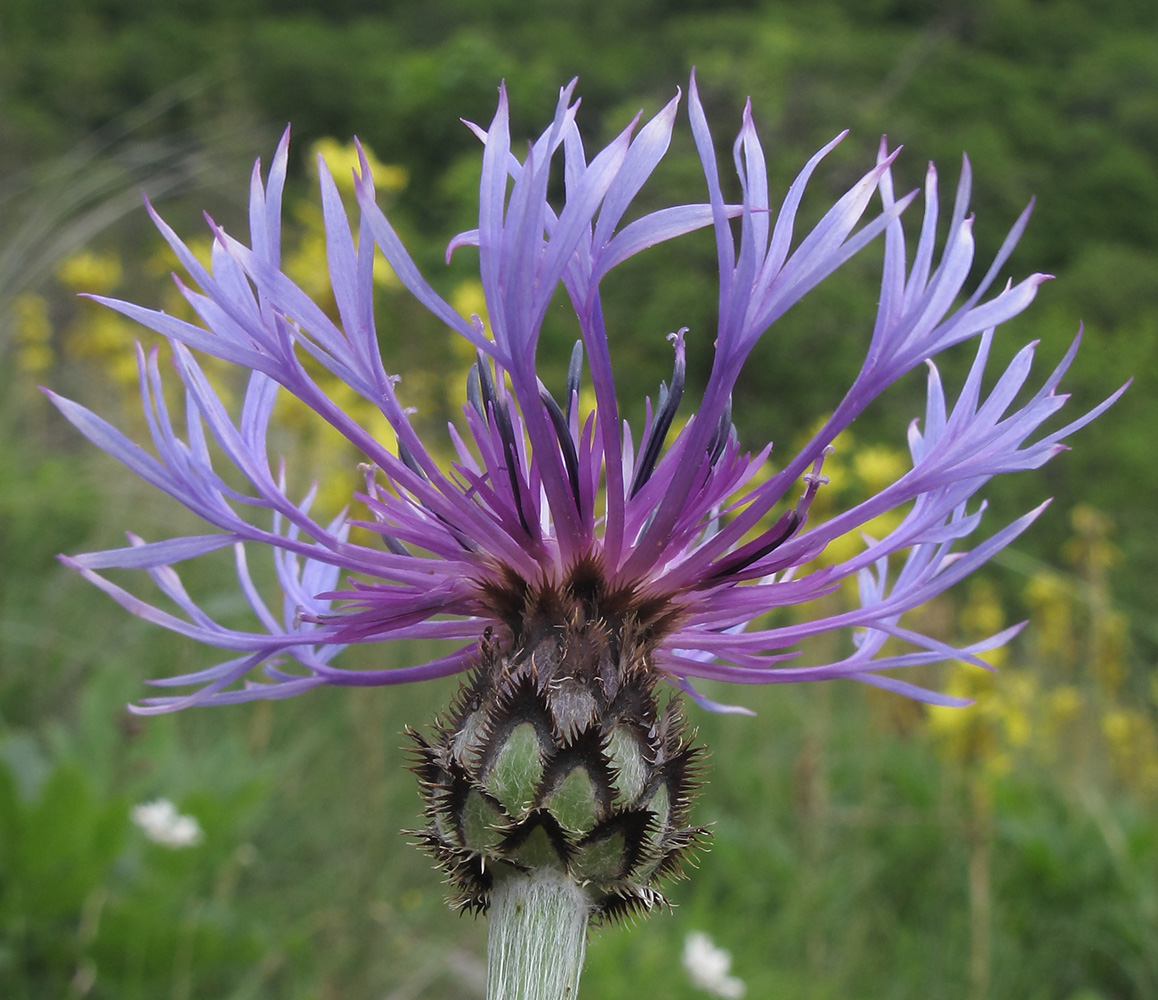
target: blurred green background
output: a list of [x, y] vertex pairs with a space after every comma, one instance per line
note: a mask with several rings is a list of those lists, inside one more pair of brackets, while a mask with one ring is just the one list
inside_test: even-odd
[[[320, 690], [301, 698], [141, 721], [124, 712], [144, 679], [212, 663], [208, 652], [136, 621], [55, 563], [55, 553], [119, 545], [125, 527], [155, 539], [191, 525], [78, 438], [34, 388], [46, 383], [137, 429], [130, 327], [74, 295], [88, 289], [180, 309], [167, 274], [173, 265], [139, 204], [144, 187], [181, 234], [205, 233], [200, 211], [242, 234], [249, 167], [294, 123], [286, 269], [324, 300], [327, 293], [310, 151], [340, 162], [354, 133], [375, 152], [387, 211], [435, 286], [467, 308], [477, 296], [467, 252], [443, 267], [445, 241], [474, 222], [479, 148], [458, 118], [488, 122], [502, 77], [511, 91], [514, 135], [528, 138], [549, 119], [559, 86], [578, 74], [587, 148], [610, 139], [639, 107], [655, 112], [696, 68], [722, 156], [750, 93], [779, 192], [811, 152], [846, 126], [853, 133], [820, 171], [804, 211], [814, 217], [870, 163], [881, 133], [906, 147], [897, 170], [902, 189], [917, 186], [933, 158], [948, 202], [964, 150], [974, 162], [979, 259], [984, 267], [1029, 197], [1037, 212], [1007, 271], [1056, 273], [1029, 314], [1002, 330], [1000, 357], [1038, 338], [1043, 367], [1057, 360], [1083, 320], [1087, 344], [1067, 382], [1077, 412], [1134, 376], [1131, 392], [1046, 469], [988, 489], [994, 525], [1053, 495], [1055, 505], [996, 567], [923, 613], [925, 625], [966, 640], [1032, 615], [1032, 627], [998, 657], [996, 677], [948, 665], [924, 679], [979, 698], [975, 709], [940, 713], [851, 685], [715, 692], [758, 710], [756, 719], [695, 715], [714, 769], [696, 818], [714, 824], [714, 845], [690, 880], [672, 888], [675, 912], [592, 936], [582, 995], [595, 999], [696, 996], [678, 961], [685, 934], [703, 929], [730, 952], [750, 997], [1117, 1000], [1158, 997], [1158, 594], [1158, 463], [1154, 458], [1158, 316], [1158, 7], [1150, 0], [743, 0], [426, 0], [3, 0], [0, 20], [0, 996], [7, 998], [441, 998], [481, 996], [486, 925], [447, 912], [438, 877], [398, 831], [418, 824], [418, 799], [404, 765], [402, 727], [423, 725], [451, 697], [455, 681], [397, 690]], [[879, 246], [804, 301], [757, 349], [736, 395], [736, 420], [744, 441], [787, 449], [833, 406], [859, 366], [874, 314]], [[693, 382], [703, 379], [716, 309], [711, 239], [692, 238], [646, 257], [606, 287], [622, 399], [633, 416], [670, 367], [667, 331], [689, 325]], [[384, 274], [379, 314], [388, 361], [435, 436], [459, 403], [465, 359]], [[893, 461], [924, 390], [918, 377], [886, 396], [832, 460], [832, 503], [869, 488]], [[341, 506], [357, 460], [287, 408], [283, 446], [301, 477], [322, 479], [325, 502]], [[700, 171], [682, 118], [670, 156], [642, 196], [643, 206], [704, 198]], [[179, 850], [152, 843], [129, 818], [133, 806], [164, 796], [200, 823], [202, 842]], [[234, 588], [212, 563], [191, 571], [191, 586], [225, 617], [239, 610]], [[548, 384], [560, 383], [574, 330], [552, 315], [542, 351]], [[428, 649], [351, 650], [348, 664], [415, 663]], [[946, 357], [951, 382], [968, 358]]]

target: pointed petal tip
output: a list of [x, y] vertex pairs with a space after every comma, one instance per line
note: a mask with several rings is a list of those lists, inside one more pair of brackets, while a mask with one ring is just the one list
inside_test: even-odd
[[920, 189], [913, 189], [899, 199], [895, 201], [892, 210], [895, 215], [902, 213], [920, 194]]
[[966, 698], [950, 696], [945, 695], [935, 700], [930, 699], [925, 703], [931, 706], [957, 709], [971, 707], [977, 703], [976, 698]]
[[288, 150], [291, 138], [292, 124], [288, 122], [280, 137], [274, 153], [273, 162], [276, 163], [280, 160], [283, 161], [288, 157]]
[[689, 103], [699, 108], [701, 105], [699, 93], [697, 76], [695, 68], [693, 66], [689, 78]]
[[367, 153], [359, 138], [355, 135], [353, 142], [359, 161], [358, 168], [351, 168], [356, 197], [360, 199], [367, 196], [372, 199], [374, 195], [374, 183]]
[[[890, 167], [904, 149], [904, 145], [900, 144], [890, 152], [887, 152], [883, 159], [877, 165], [877, 169], [884, 169]], [[842, 141], [849, 133], [850, 129], [845, 129], [834, 139], [832, 145]]]

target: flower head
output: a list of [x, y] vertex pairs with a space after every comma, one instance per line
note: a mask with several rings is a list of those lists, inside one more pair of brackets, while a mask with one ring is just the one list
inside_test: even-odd
[[177, 849], [199, 845], [204, 840], [204, 834], [196, 818], [190, 815], [181, 814], [170, 800], [162, 798], [135, 806], [131, 811], [131, 819], [144, 833], [147, 838], [153, 842], [172, 849]]
[[[626, 222], [631, 203], [667, 151], [680, 97], [641, 126], [638, 118], [589, 160], [577, 124], [573, 85], [562, 90], [553, 121], [520, 158], [512, 149], [505, 89], [489, 127], [471, 126], [483, 145], [478, 227], [452, 239], [447, 253], [477, 251], [488, 322], [458, 314], [422, 276], [376, 201], [366, 157], [357, 176], [357, 239], [325, 163], [318, 168], [336, 317], [320, 308], [280, 270], [281, 207], [288, 155], [288, 132], [265, 179], [254, 167], [247, 244], [217, 228], [208, 268], [154, 212], [155, 222], [197, 287], [178, 282], [200, 324], [117, 300], [97, 299], [167, 338], [186, 403], [182, 431], [165, 401], [157, 353], [139, 350], [140, 386], [154, 451], [147, 451], [83, 406], [50, 393], [64, 415], [89, 439], [202, 518], [212, 531], [64, 559], [132, 613], [231, 654], [209, 670], [152, 682], [193, 692], [145, 699], [141, 712], [291, 695], [320, 684], [373, 685], [432, 678], [464, 670], [552, 607], [567, 613], [561, 594], [642, 634], [649, 667], [712, 708], [691, 686], [698, 678], [764, 684], [847, 677], [944, 704], [951, 700], [881, 671], [953, 658], [973, 660], [1016, 630], [961, 648], [902, 626], [902, 616], [973, 571], [1020, 534], [1041, 508], [976, 541], [984, 509], [976, 494], [998, 473], [1037, 468], [1063, 448], [1062, 440], [1117, 398], [1051, 432], [1034, 435], [1066, 401], [1056, 390], [1078, 344], [1026, 400], [1034, 346], [1024, 348], [987, 392], [982, 382], [995, 327], [1026, 309], [1046, 275], [994, 286], [1029, 216], [1024, 212], [977, 286], [966, 288], [974, 257], [968, 161], [964, 165], [940, 258], [934, 253], [939, 211], [937, 172], [927, 172], [919, 237], [910, 256], [902, 215], [918, 195], [894, 196], [889, 148], [801, 239], [795, 238], [797, 212], [807, 181], [840, 136], [810, 159], [777, 206], [771, 198], [763, 153], [748, 107], [732, 152], [743, 200], [730, 206], [721, 192], [716, 154], [693, 78], [689, 98], [691, 127], [707, 184], [707, 203], [668, 207]], [[752, 347], [793, 304], [878, 236], [885, 244], [880, 303], [863, 367], [839, 405], [798, 454], [769, 467], [771, 446], [747, 453], [731, 423], [731, 390]], [[685, 330], [671, 334], [675, 366], [637, 436], [620, 416], [599, 285], [618, 264], [654, 245], [710, 225], [715, 233], [719, 270], [719, 315], [714, 358], [702, 400], [685, 399]], [[444, 468], [420, 439], [381, 356], [372, 303], [374, 253], [380, 252], [420, 304], [477, 351], [460, 420], [448, 430], [457, 461]], [[909, 430], [910, 467], [877, 494], [819, 523], [810, 517], [830, 445], [886, 387], [927, 363], [927, 404]], [[276, 400], [288, 392], [340, 432], [365, 456], [365, 489], [353, 499], [367, 513], [322, 521], [311, 515], [311, 497], [291, 497], [284, 469], [271, 462], [268, 434]], [[238, 581], [254, 615], [251, 631], [226, 627], [197, 605], [183, 587], [175, 565], [226, 547], [234, 551]], [[535, 371], [545, 310], [562, 285], [581, 331], [565, 386], [548, 388]], [[423, 665], [379, 670], [346, 669], [332, 662], [345, 645], [418, 637], [452, 640], [454, 651]], [[382, 413], [397, 440], [379, 440], [344, 411], [315, 375], [320, 366]], [[967, 339], [978, 344], [971, 372], [954, 400], [947, 399], [932, 356]], [[890, 511], [899, 511], [896, 527], [841, 562], [817, 560], [830, 543]], [[200, 353], [249, 372], [239, 410], [231, 413], [196, 358]], [[787, 666], [802, 642], [831, 631], [850, 635], [847, 654], [816, 666]], [[282, 607], [267, 604], [247, 568], [252, 550], [273, 553]], [[108, 569], [144, 569], [170, 604], [150, 604], [104, 576]], [[851, 578], [859, 580], [860, 606], [840, 613], [817, 601]], [[586, 377], [594, 389], [595, 409], [581, 413], [578, 390]], [[767, 611], [804, 608], [791, 624], [768, 624]], [[565, 196], [554, 203], [550, 178], [561, 159]], [[353, 526], [369, 530], [372, 543], [350, 540]]]
[[692, 931], [686, 935], [682, 957], [683, 965], [694, 985], [698, 988], [726, 1000], [740, 1000], [746, 995], [746, 985], [741, 979], [730, 975], [732, 959], [730, 953], [718, 947], [707, 934], [701, 931]]

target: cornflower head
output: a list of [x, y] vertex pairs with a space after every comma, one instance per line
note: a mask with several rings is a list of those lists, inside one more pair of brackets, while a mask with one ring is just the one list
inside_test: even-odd
[[[63, 559], [135, 615], [230, 653], [209, 669], [151, 683], [191, 691], [144, 699], [137, 713], [291, 696], [320, 685], [389, 685], [472, 671], [432, 739], [416, 736], [415, 760], [429, 819], [418, 837], [449, 871], [457, 904], [474, 910], [513, 906], [498, 889], [544, 869], [559, 877], [585, 914], [610, 915], [659, 903], [653, 881], [674, 871], [701, 831], [687, 824], [697, 753], [685, 737], [679, 698], [657, 698], [663, 680], [710, 710], [735, 711], [698, 693], [698, 680], [761, 684], [848, 678], [941, 705], [960, 702], [883, 671], [952, 659], [974, 662], [1018, 629], [961, 647], [901, 625], [902, 616], [968, 575], [1023, 533], [1042, 507], [976, 540], [985, 505], [974, 498], [995, 474], [1039, 468], [1117, 396], [1048, 434], [1036, 432], [1067, 400], [1056, 389], [1078, 345], [1029, 393], [1034, 345], [1023, 347], [988, 391], [982, 385], [994, 329], [1029, 306], [1046, 274], [1002, 285], [997, 280], [1029, 218], [1025, 210], [977, 285], [965, 287], [974, 262], [969, 165], [965, 160], [940, 256], [934, 251], [940, 211], [936, 170], [928, 168], [919, 233], [912, 251], [901, 217], [919, 194], [895, 195], [889, 147], [803, 238], [794, 238], [799, 205], [810, 177], [842, 136], [818, 151], [775, 205], [749, 105], [733, 148], [742, 201], [725, 203], [716, 154], [693, 75], [689, 95], [690, 126], [708, 188], [706, 203], [672, 206], [626, 221], [633, 200], [667, 151], [680, 96], [641, 126], [639, 117], [589, 159], [577, 124], [573, 85], [563, 88], [552, 123], [520, 156], [512, 149], [505, 89], [489, 127], [470, 126], [483, 144], [478, 227], [453, 238], [446, 253], [477, 251], [488, 320], [460, 315], [427, 283], [380, 208], [365, 157], [357, 177], [357, 239], [325, 163], [318, 163], [335, 317], [310, 300], [280, 269], [281, 216], [289, 134], [281, 140], [265, 181], [254, 167], [246, 244], [217, 227], [208, 268], [154, 212], [155, 222], [197, 287], [180, 286], [200, 325], [112, 298], [100, 301], [167, 338], [185, 399], [183, 429], [167, 408], [156, 351], [137, 353], [152, 455], [83, 406], [49, 393], [67, 419], [100, 448], [201, 517], [213, 531]], [[880, 298], [864, 364], [840, 403], [798, 453], [772, 466], [771, 445], [745, 452], [731, 420], [731, 391], [754, 345], [797, 301], [879, 236], [885, 241]], [[671, 334], [675, 365], [636, 435], [620, 415], [600, 284], [619, 264], [652, 246], [711, 226], [719, 266], [719, 316], [713, 360], [701, 400], [685, 400], [685, 330]], [[457, 460], [443, 468], [417, 434], [381, 356], [371, 297], [376, 248], [419, 303], [477, 351], [460, 419], [447, 429]], [[832, 442], [889, 386], [926, 365], [926, 410], [908, 427], [909, 468], [878, 493], [823, 520], [809, 517]], [[267, 438], [276, 401], [284, 392], [296, 397], [364, 454], [365, 489], [353, 498], [362, 512], [319, 521], [271, 461]], [[175, 565], [228, 547], [256, 623], [249, 632], [221, 625], [186, 593]], [[547, 387], [536, 373], [540, 328], [561, 284], [581, 331], [564, 386]], [[421, 665], [362, 671], [334, 663], [344, 646], [416, 638], [452, 640], [452, 652]], [[315, 375], [320, 366], [379, 410], [397, 437], [391, 448], [345, 414]], [[948, 399], [931, 357], [971, 339], [977, 355], [959, 393]], [[249, 373], [237, 413], [216, 394], [196, 355], [224, 360]], [[890, 511], [893, 528], [841, 561], [819, 560], [827, 546]], [[825, 663], [792, 665], [802, 643], [831, 632], [849, 635], [845, 653]], [[146, 602], [103, 575], [109, 569], [144, 569], [170, 604]], [[252, 550], [272, 555], [282, 593], [278, 608], [260, 594], [247, 565]], [[857, 607], [838, 611], [822, 599], [852, 578], [860, 585]], [[551, 200], [553, 168], [562, 160], [563, 198]], [[222, 455], [247, 485], [231, 486], [219, 468]], [[590, 379], [596, 405], [581, 413], [582, 380]]]

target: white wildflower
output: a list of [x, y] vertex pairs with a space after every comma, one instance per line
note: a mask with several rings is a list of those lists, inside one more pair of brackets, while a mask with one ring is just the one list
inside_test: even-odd
[[686, 935], [682, 959], [686, 971], [695, 986], [726, 1000], [739, 1000], [745, 995], [746, 987], [742, 980], [729, 974], [732, 959], [729, 952], [716, 946], [706, 932], [694, 931]]
[[159, 799], [154, 801], [140, 804], [132, 808], [131, 819], [144, 833], [149, 840], [172, 849], [196, 846], [203, 840], [204, 834], [196, 818], [192, 816], [180, 814], [173, 803], [167, 799]]

